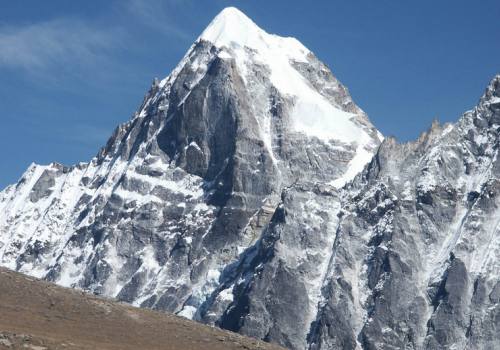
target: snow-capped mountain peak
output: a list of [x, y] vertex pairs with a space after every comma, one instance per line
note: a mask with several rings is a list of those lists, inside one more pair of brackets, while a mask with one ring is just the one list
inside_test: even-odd
[[[222, 11], [203, 32], [197, 41], [208, 41], [218, 48], [217, 56], [222, 59], [234, 61], [241, 77], [249, 90], [254, 89], [255, 71], [252, 67], [257, 65], [266, 67], [266, 73], [272, 85], [282, 97], [290, 101], [288, 124], [291, 130], [326, 143], [330, 142], [350, 145], [356, 148], [356, 156], [350, 163], [344, 177], [332, 179], [331, 185], [340, 187], [355, 176], [370, 159], [376, 146], [383, 138], [371, 125], [365, 115], [352, 101], [347, 91], [331, 74], [328, 68], [316, 59], [313, 53], [300, 43], [297, 39], [270, 34], [259, 27], [243, 13], [234, 7], [229, 7]], [[268, 117], [259, 121], [264, 139], [274, 158]], [[314, 66], [314, 73], [305, 68]], [[325, 75], [334, 78], [324, 80]]]
[[[331, 185], [340, 187], [360, 171], [375, 152], [381, 136], [328, 68], [295, 39], [268, 34], [238, 10], [229, 7], [220, 13], [196, 41], [173, 72], [160, 82], [155, 81], [133, 119], [117, 127], [104, 148], [90, 162], [71, 167], [56, 165], [31, 167], [19, 182], [0, 193], [0, 264], [67, 286], [79, 287], [141, 306], [172, 311], [187, 317], [202, 319], [209, 323], [230, 323], [223, 314], [234, 297], [232, 290], [249, 279], [240, 274], [252, 273], [259, 263], [246, 266], [255, 252], [263, 249], [261, 243], [271, 219], [279, 212], [281, 192], [300, 182], [311, 196], [310, 206], [336, 208], [336, 203], [317, 203], [312, 189], [319, 185], [335, 192]], [[294, 343], [305, 343], [308, 322], [314, 318], [322, 276], [327, 268], [326, 259], [319, 266], [313, 265], [305, 286], [306, 314]], [[312, 255], [328, 256], [334, 237], [327, 226], [324, 237], [317, 238], [322, 247]], [[296, 259], [309, 259], [308, 250], [303, 248], [284, 253], [283, 259], [293, 266]], [[314, 223], [311, 235], [320, 234]], [[232, 267], [241, 265], [246, 267], [231, 272]]]

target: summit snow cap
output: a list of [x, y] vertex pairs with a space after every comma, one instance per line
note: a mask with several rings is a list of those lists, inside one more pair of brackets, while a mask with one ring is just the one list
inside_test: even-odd
[[305, 61], [306, 57], [310, 52], [307, 48], [302, 45], [297, 39], [289, 37], [282, 37], [275, 35], [269, 34], [259, 27], [247, 16], [235, 7], [227, 7], [218, 14], [198, 38], [210, 42], [219, 47], [241, 48], [246, 47], [259, 51], [263, 51], [268, 50], [274, 47], [279, 47], [285, 55], [298, 60]]

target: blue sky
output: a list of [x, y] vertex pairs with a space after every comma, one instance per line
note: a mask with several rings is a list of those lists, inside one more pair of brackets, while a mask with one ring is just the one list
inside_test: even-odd
[[226, 6], [237, 6], [268, 32], [296, 37], [330, 67], [334, 73], [349, 89], [355, 100], [368, 114], [374, 124], [386, 135], [393, 135], [403, 141], [414, 139], [436, 118], [442, 121], [454, 121], [466, 110], [473, 107], [494, 74], [500, 73], [500, 0], [464, 1], [458, 0], [422, 1], [336, 1], [250, 0], [242, 1], [204, 0], [182, 0], [50, 1], [4, 1], [0, 6], [0, 122], [0, 188], [16, 181], [32, 161], [43, 164], [56, 161], [68, 164], [89, 160], [105, 142], [117, 124], [128, 120], [140, 103], [153, 78], [166, 76], [213, 17]]

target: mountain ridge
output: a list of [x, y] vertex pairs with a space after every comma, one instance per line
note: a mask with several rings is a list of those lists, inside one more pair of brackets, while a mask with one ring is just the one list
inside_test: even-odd
[[[366, 349], [391, 347], [412, 349], [469, 346], [488, 348], [495, 340], [497, 310], [495, 275], [481, 283], [467, 249], [480, 249], [495, 258], [497, 231], [484, 229], [493, 246], [484, 247], [482, 239], [472, 239], [472, 227], [457, 231], [457, 223], [475, 215], [478, 222], [495, 213], [496, 204], [473, 184], [489, 187], [493, 194], [497, 188], [488, 184], [496, 178], [496, 143], [500, 76], [495, 76], [475, 109], [464, 114], [456, 124], [435, 125], [414, 142], [400, 144], [380, 134], [329, 69], [295, 39], [278, 37], [264, 32], [238, 10], [230, 7], [214, 19], [167, 78], [154, 81], [133, 119], [117, 127], [107, 143], [93, 160], [73, 166], [31, 166], [18, 183], [0, 193], [0, 264], [54, 282], [108, 296], [143, 307], [173, 312], [186, 317], [295, 349], [361, 348]], [[491, 302], [469, 303], [471, 283], [492, 296]], [[235, 21], [244, 28], [243, 45], [232, 38], [221, 31]], [[476, 320], [466, 327], [468, 312], [473, 312]], [[468, 207], [479, 199], [484, 200], [474, 210]], [[483, 331], [473, 325], [486, 322]], [[450, 285], [459, 285], [458, 293]]]

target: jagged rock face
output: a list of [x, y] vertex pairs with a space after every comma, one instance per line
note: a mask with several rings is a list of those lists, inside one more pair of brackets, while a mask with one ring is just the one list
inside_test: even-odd
[[19, 182], [0, 193], [0, 264], [66, 286], [81, 288], [140, 306], [171, 312], [296, 349], [376, 349], [383, 348], [434, 349], [447, 348], [494, 349], [498, 341], [500, 288], [499, 271], [500, 240], [497, 231], [497, 156], [500, 109], [499, 76], [493, 81], [476, 109], [465, 114], [456, 125], [434, 126], [416, 142], [403, 144], [383, 139], [327, 67], [295, 39], [269, 35], [234, 8], [225, 9], [202, 34], [170, 76], [154, 83], [133, 119], [117, 128], [106, 145], [91, 162], [69, 167], [31, 165]]
[[311, 348], [356, 348], [356, 342], [363, 349], [395, 348], [403, 349], [495, 349], [499, 347], [500, 306], [496, 297], [500, 282], [500, 235], [498, 231], [499, 162], [500, 75], [492, 81], [477, 108], [464, 114], [457, 124], [440, 127], [437, 123], [415, 143], [398, 144], [392, 139], [385, 140], [369, 166], [344, 190], [333, 258], [330, 263], [330, 274], [324, 285], [318, 315], [310, 337]]

